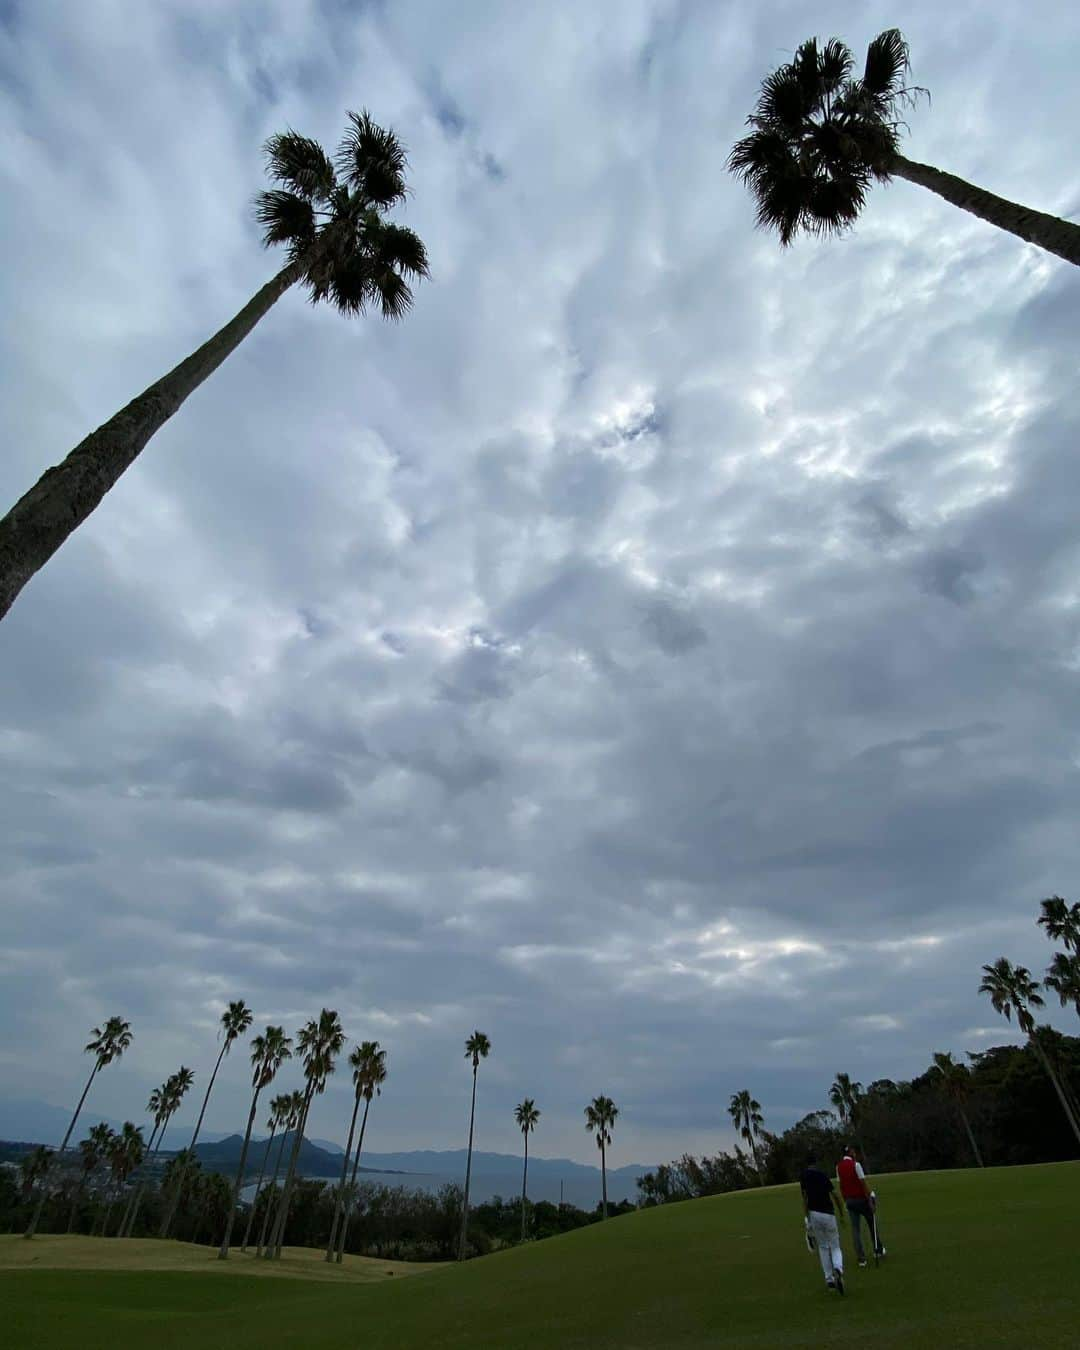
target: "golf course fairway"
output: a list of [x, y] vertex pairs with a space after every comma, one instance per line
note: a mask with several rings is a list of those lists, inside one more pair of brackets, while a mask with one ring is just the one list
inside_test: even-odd
[[[805, 1250], [798, 1193], [794, 1187], [768, 1188], [653, 1209], [457, 1266], [428, 1268], [398, 1279], [394, 1263], [366, 1262], [338, 1272], [342, 1279], [304, 1278], [320, 1264], [312, 1255], [293, 1254], [289, 1278], [265, 1278], [246, 1259], [217, 1264], [212, 1249], [139, 1242], [122, 1258], [123, 1244], [101, 1239], [0, 1238], [0, 1296], [5, 1344], [24, 1350], [318, 1350], [440, 1348], [644, 1350], [649, 1347], [842, 1347], [915, 1350], [919, 1347], [1077, 1347], [1080, 1338], [1080, 1163], [914, 1174], [876, 1179], [887, 1258], [879, 1269], [855, 1267], [848, 1225], [843, 1229], [848, 1297], [826, 1292], [817, 1258]], [[178, 1254], [157, 1257], [158, 1269], [135, 1268], [155, 1248]]]

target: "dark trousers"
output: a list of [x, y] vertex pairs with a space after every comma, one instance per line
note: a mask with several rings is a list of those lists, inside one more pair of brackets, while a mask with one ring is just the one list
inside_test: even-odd
[[877, 1228], [876, 1217], [869, 1201], [865, 1199], [846, 1200], [846, 1206], [851, 1219], [852, 1229], [857, 1258], [862, 1263], [866, 1258], [862, 1240], [861, 1223], [865, 1220], [875, 1252], [880, 1253], [882, 1246], [880, 1234]]

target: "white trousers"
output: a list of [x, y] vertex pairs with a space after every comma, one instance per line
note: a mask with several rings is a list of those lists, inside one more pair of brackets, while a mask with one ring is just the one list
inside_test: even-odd
[[836, 1271], [843, 1272], [843, 1258], [837, 1221], [834, 1215], [816, 1212], [811, 1210], [808, 1215], [811, 1229], [826, 1280], [832, 1280]]

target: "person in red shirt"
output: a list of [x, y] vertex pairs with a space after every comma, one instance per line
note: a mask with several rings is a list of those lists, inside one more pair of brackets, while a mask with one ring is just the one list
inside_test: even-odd
[[864, 1219], [877, 1257], [886, 1255], [876, 1223], [875, 1198], [866, 1183], [864, 1170], [851, 1146], [847, 1146], [836, 1170], [839, 1187], [851, 1220], [857, 1258], [860, 1267], [865, 1267], [867, 1263], [862, 1238], [861, 1226]]

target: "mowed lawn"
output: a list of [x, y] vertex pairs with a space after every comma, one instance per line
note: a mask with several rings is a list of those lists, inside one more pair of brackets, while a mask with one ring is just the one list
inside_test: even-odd
[[[1019, 1346], [1046, 1349], [1080, 1346], [1080, 1163], [1041, 1167], [919, 1174], [880, 1179], [882, 1231], [890, 1254], [880, 1269], [858, 1270], [849, 1254], [848, 1298], [825, 1293], [817, 1259], [805, 1250], [797, 1193], [788, 1186], [660, 1208], [456, 1267], [444, 1267], [401, 1278], [384, 1275], [364, 1281], [343, 1271], [343, 1281], [256, 1278], [240, 1261], [225, 1271], [52, 1270], [44, 1268], [52, 1242], [41, 1240], [39, 1261], [0, 1271], [5, 1343], [29, 1348], [245, 1350], [406, 1350], [411, 1347], [482, 1347], [515, 1350], [733, 1346], [886, 1348]], [[0, 1265], [11, 1259], [12, 1240], [0, 1243]]]

